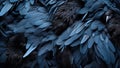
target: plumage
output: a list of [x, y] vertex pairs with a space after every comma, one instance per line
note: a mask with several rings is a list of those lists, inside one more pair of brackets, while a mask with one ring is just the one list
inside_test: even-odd
[[1, 0], [0, 3], [0, 67], [2, 67], [9, 68], [7, 67], [16, 68], [89, 68], [93, 67], [104, 68], [114, 67], [118, 68], [120, 63], [119, 58], [120, 60], [120, 41], [119, 43], [120, 37], [120, 32], [119, 28], [120, 24], [119, 22], [120, 16], [119, 17], [120, 12], [119, 1], [117, 0], [19, 0], [4, 0], [6, 1]]

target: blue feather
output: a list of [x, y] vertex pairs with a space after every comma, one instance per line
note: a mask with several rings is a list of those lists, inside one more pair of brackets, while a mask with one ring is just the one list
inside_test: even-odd
[[84, 35], [80, 43], [80, 44], [84, 44], [89, 38], [89, 36], [88, 35]]
[[93, 37], [90, 37], [90, 38], [87, 43], [88, 48], [90, 48], [94, 45], [94, 41]]
[[64, 44], [67, 45], [69, 45], [79, 38], [80, 38], [81, 34], [77, 34], [71, 37], [67, 40], [66, 40]]
[[69, 38], [69, 35], [72, 30], [73, 29], [69, 28], [63, 32], [58, 38], [56, 42], [57, 45], [63, 41]]
[[18, 1], [19, 0], [10, 0], [11, 3], [14, 3]]
[[80, 51], [82, 54], [86, 54], [88, 50], [87, 45], [81, 45], [80, 47]]
[[81, 41], [79, 39], [75, 41], [71, 44], [71, 47], [74, 47], [81, 44], [78, 43]]
[[5, 2], [5, 4], [3, 8], [2, 8], [0, 12], [0, 16], [2, 16], [8, 12], [12, 7], [13, 5], [11, 3], [7, 2]]

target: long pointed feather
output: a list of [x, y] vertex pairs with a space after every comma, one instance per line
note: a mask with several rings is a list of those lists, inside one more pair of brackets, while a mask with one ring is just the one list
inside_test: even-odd
[[12, 3], [6, 2], [4, 6], [1, 10], [0, 12], [0, 16], [2, 16], [8, 12], [12, 7], [14, 5], [10, 4]]

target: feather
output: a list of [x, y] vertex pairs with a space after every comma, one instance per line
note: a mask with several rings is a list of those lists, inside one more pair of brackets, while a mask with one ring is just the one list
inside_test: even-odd
[[95, 30], [98, 28], [96, 23], [94, 21], [91, 25], [90, 29], [94, 31]]
[[22, 15], [26, 15], [30, 9], [31, 5], [30, 7], [30, 2], [28, 0], [27, 2], [23, 2], [25, 3], [19, 5], [18, 8], [19, 13]]
[[[97, 44], [97, 48], [100, 53], [103, 57], [102, 59], [106, 61], [107, 64], [112, 63], [116, 62], [115, 61], [115, 57], [113, 53], [108, 49], [108, 45], [105, 45], [104, 47], [104, 45], [101, 41], [99, 36], [96, 36], [96, 39], [98, 39], [99, 43]], [[105, 41], [104, 40], [104, 42], [105, 42]]]
[[50, 0], [47, 4], [49, 5], [50, 4], [51, 5], [56, 3], [58, 1], [54, 0]]
[[47, 52], [52, 50], [54, 46], [54, 45], [50, 43], [46, 43], [43, 47], [41, 47], [39, 51], [38, 56], [40, 56]]
[[90, 37], [90, 38], [87, 43], [88, 48], [90, 48], [94, 45], [94, 41], [93, 37]]
[[85, 13], [89, 12], [89, 8], [91, 8], [91, 6], [97, 1], [88, 1], [84, 4], [86, 5], [81, 9], [80, 9], [79, 13], [81, 14], [85, 14]]
[[88, 11], [86, 14], [85, 13], [81, 20], [83, 21], [87, 16], [88, 15]]
[[56, 42], [56, 43], [58, 46], [60, 42], [61, 44], [61, 41], [63, 41], [69, 38], [69, 36], [68, 36], [70, 33], [71, 32], [71, 28], [69, 28], [63, 32], [58, 38]]
[[79, 42], [81, 41], [79, 39], [75, 41], [69, 46], [74, 47], [80, 45]]
[[25, 29], [25, 33], [34, 33], [36, 29], [32, 28], [28, 28], [30, 29]]
[[45, 22], [44, 20], [37, 20], [37, 21], [30, 23], [35, 26], [39, 26]]
[[102, 31], [106, 28], [105, 27], [100, 21], [98, 24], [98, 31]]
[[7, 59], [7, 58], [6, 54], [2, 54], [1, 56], [0, 54], [0, 63], [5, 63]]
[[109, 51], [115, 52], [116, 50], [113, 44], [108, 38], [109, 37], [106, 37], [105, 42], [106, 44], [105, 45], [111, 50]]
[[89, 10], [89, 12], [92, 12], [98, 9], [99, 7], [100, 9], [103, 5], [104, 4], [100, 1], [96, 1], [91, 7]]
[[37, 48], [36, 42], [35, 44], [34, 42], [27, 51], [23, 56], [23, 58], [27, 57], [31, 52]]
[[93, 61], [92, 62], [84, 67], [85, 68], [94, 68], [98, 67], [99, 68], [98, 66], [100, 66], [96, 63], [98, 62]]
[[26, 45], [26, 49], [29, 49], [32, 43], [27, 43]]
[[58, 5], [56, 4], [52, 6], [49, 11], [49, 14], [52, 14], [56, 12], [58, 8], [56, 6]]
[[100, 21], [96, 20], [93, 22], [92, 22], [91, 26], [91, 30], [95, 30], [98, 29], [100, 31], [104, 29], [104, 26]]
[[45, 56], [38, 56], [38, 60], [37, 58], [38, 62], [40, 68], [44, 68], [45, 66], [45, 68], [49, 68], [47, 61], [45, 58]]
[[[94, 45], [95, 52], [97, 56], [96, 57], [100, 58], [104, 58], [103, 57], [98, 50], [96, 45]], [[99, 61], [98, 60], [98, 62], [99, 62]]]
[[13, 5], [11, 3], [7, 2], [5, 2], [5, 4], [3, 8], [2, 8], [0, 12], [0, 16], [2, 16], [8, 12], [12, 7]]
[[93, 18], [95, 19], [99, 19], [104, 15], [105, 11], [104, 9], [100, 11], [97, 11], [97, 14], [96, 12]]
[[102, 60], [106, 61], [107, 65], [108, 64], [112, 61], [110, 61], [110, 57], [107, 57], [110, 55], [108, 55], [106, 50], [104, 49], [106, 48], [102, 48], [100, 44], [98, 47], [97, 45], [97, 48], [99, 52], [102, 56]]
[[81, 56], [79, 49], [76, 49], [73, 53], [73, 62], [76, 64], [78, 64], [80, 60]]
[[65, 46], [69, 45], [79, 38], [81, 35], [82, 34], [77, 34], [71, 37], [65, 41], [64, 45], [67, 45]]
[[47, 23], [43, 23], [37, 28], [47, 28], [52, 24], [49, 22], [45, 22]]
[[37, 18], [38, 19], [39, 18], [41, 20], [48, 20], [49, 18], [48, 14], [46, 13], [45, 12], [45, 11], [38, 12], [36, 11], [31, 11], [27, 13], [26, 14], [25, 18]]
[[97, 1], [91, 1], [87, 0], [85, 4], [85, 7], [89, 8], [90, 7]]
[[51, 41], [57, 38], [56, 37], [55, 35], [49, 35], [43, 39], [42, 38], [42, 42], [46, 42]]
[[80, 9], [79, 14], [83, 14], [88, 13], [88, 8], [85, 7], [85, 8]]
[[32, 5], [34, 4], [34, 0], [29, 0]]
[[85, 27], [91, 26], [89, 25], [91, 24], [93, 20], [92, 19], [88, 20], [85, 24], [84, 23]]
[[79, 33], [75, 31], [78, 30], [81, 25], [82, 27], [82, 25], [81, 21], [79, 21], [77, 22], [76, 23], [71, 33], [70, 32], [70, 36], [72, 36], [76, 34], [77, 33]]
[[[33, 67], [44, 68], [60, 68], [60, 66], [64, 66], [67, 63], [66, 58], [69, 58], [69, 63], [71, 63], [67, 66], [71, 66], [74, 68], [88, 68], [92, 67], [94, 68], [99, 67], [97, 68], [108, 67], [119, 67], [120, 62], [119, 61], [120, 54], [120, 50], [116, 45], [115, 47], [116, 44], [112, 38], [113, 36], [111, 35], [117, 34], [114, 39], [119, 38], [119, 33], [115, 33], [119, 30], [117, 26], [111, 26], [113, 23], [118, 26], [119, 22], [113, 21], [113, 17], [115, 21], [119, 19], [120, 18], [115, 16], [119, 16], [119, 1], [115, 0], [111, 1], [112, 0], [19, 0], [21, 1], [15, 0], [0, 0], [0, 15], [1, 17], [0, 22], [2, 23], [5, 30], [4, 30], [0, 28], [0, 30], [2, 34], [0, 34], [0, 66], [2, 61], [3, 63], [7, 62], [7, 63], [18, 60], [23, 61], [19, 63], [14, 63], [17, 67], [20, 65], [20, 68], [28, 67], [35, 68]], [[8, 36], [4, 39], [7, 41], [11, 41], [11, 36], [19, 35], [17, 34], [20, 33], [24, 34], [27, 38], [24, 42], [24, 43], [20, 42], [19, 45], [22, 45], [23, 48], [8, 47], [10, 55], [8, 53], [7, 55], [7, 59], [5, 53], [6, 49], [6, 45], [1, 42], [2, 39], [3, 41], [3, 35], [9, 35], [8, 31], [10, 30], [11, 32], [10, 37]], [[106, 23], [106, 18], [106, 14], [109, 10], [113, 10], [113, 12], [109, 14], [113, 15], [112, 16], [110, 20]], [[66, 48], [69, 50], [70, 55], [64, 57], [63, 54], [65, 52]], [[65, 64], [59, 66], [59, 61], [65, 62], [63, 63]], [[112, 27], [116, 27], [113, 29], [109, 28], [108, 24]], [[13, 21], [9, 21], [7, 18], [11, 19]], [[17, 68], [15, 67], [11, 67], [11, 63], [10, 63], [10, 67], [13, 68]], [[16, 55], [20, 56], [19, 59]], [[21, 41], [22, 40], [18, 38], [18, 40], [20, 40]], [[57, 56], [59, 57], [61, 58], [57, 58]], [[62, 68], [66, 68], [68, 67], [64, 67]], [[111, 32], [113, 30], [112, 34]], [[67, 55], [66, 52], [65, 55]], [[11, 44], [14, 45], [16, 44]], [[14, 57], [15, 54], [15, 59]], [[25, 62], [27, 61], [28, 63]]]
[[80, 51], [82, 54], [86, 54], [88, 49], [87, 46], [88, 45], [81, 45], [80, 47]]
[[43, 5], [47, 6], [46, 3], [48, 0], [39, 0], [39, 3], [40, 1]]
[[3, 29], [0, 25], [0, 32], [4, 37], [8, 37], [7, 33], [6, 33], [4, 29], [3, 31]]
[[110, 58], [108, 58], [108, 55], [106, 49], [103, 45], [101, 41], [100, 40], [99, 36], [95, 36], [94, 41], [96, 42], [97, 46], [97, 48], [99, 52], [103, 57], [101, 58], [104, 60], [108, 63], [110, 63]]
[[[39, 56], [37, 57], [37, 62], [38, 62], [38, 64], [40, 65], [40, 68], [44, 68], [44, 61], [43, 61], [44, 60], [44, 56]], [[41, 64], [41, 65], [40, 64]]]
[[[53, 14], [57, 11], [58, 7], [59, 6], [60, 6], [66, 2], [64, 1], [58, 1], [57, 3], [53, 4], [54, 5], [50, 8], [49, 13], [49, 14]], [[54, 0], [54, 2], [55, 2], [55, 1]]]
[[26, 52], [23, 56], [24, 59], [26, 57], [35, 50], [41, 42], [41, 39], [43, 38], [36, 38], [35, 36], [31, 36], [27, 38], [27, 41], [26, 48], [28, 48]]
[[100, 38], [102, 42], [103, 41], [104, 43], [105, 39], [105, 34], [100, 34]]
[[118, 59], [115, 65], [115, 68], [119, 68], [120, 66], [120, 59]]
[[84, 44], [89, 38], [89, 36], [88, 35], [84, 35], [80, 43], [80, 44]]
[[[112, 2], [109, 0], [102, 0], [102, 1], [103, 2], [111, 9], [118, 13], [119, 14], [120, 14], [120, 10], [117, 8], [116, 7], [113, 3], [112, 5]], [[101, 0], [98, 0], [100, 1], [101, 1]]]
[[84, 23], [83, 25], [82, 25], [74, 32], [77, 33], [78, 33], [82, 31], [85, 27]]

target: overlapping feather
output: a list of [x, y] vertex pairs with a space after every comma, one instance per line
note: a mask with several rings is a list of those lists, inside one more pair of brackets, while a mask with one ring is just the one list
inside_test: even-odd
[[[55, 35], [55, 32], [50, 28], [55, 28], [52, 26], [52, 22], [50, 20], [50, 15], [54, 14], [59, 6], [68, 1], [66, 0], [59, 0], [61, 1], [55, 0], [39, 0], [44, 6], [45, 7], [37, 6], [31, 6], [33, 5], [35, 0], [32, 0], [26, 1], [22, 3], [18, 6], [16, 11], [19, 11], [20, 14], [25, 16], [24, 17], [20, 22], [14, 24], [10, 24], [9, 27], [10, 28], [12, 29], [14, 33], [25, 33], [23, 34], [27, 37], [26, 52], [23, 56], [23, 58], [27, 57], [30, 54], [35, 50], [37, 49], [38, 51], [38, 58], [37, 60], [40, 68], [45, 68], [43, 67], [49, 68], [49, 66], [56, 63], [52, 60], [51, 61], [46, 59], [47, 54], [51, 51], [53, 52], [52, 55], [54, 57], [51, 59], [55, 58], [54, 54], [58, 53], [54, 50], [58, 47], [59, 50], [60, 48], [62, 53], [66, 47], [70, 47], [71, 49], [73, 62], [72, 60], [71, 63], [76, 65], [76, 67], [82, 67], [82, 66], [86, 68], [97, 66], [99, 66], [99, 63], [103, 63], [104, 62], [107, 64], [115, 64], [116, 58], [116, 54], [115, 56], [116, 50], [116, 49], [112, 42], [111, 43], [110, 37], [107, 31], [105, 24], [102, 23], [104, 22], [100, 20], [103, 15], [108, 9], [109, 8], [105, 7], [104, 8], [105, 4], [113, 10], [114, 10], [107, 2], [109, 1], [102, 1], [105, 3], [103, 3], [99, 0], [92, 1], [86, 0], [85, 1], [85, 3], [84, 8], [80, 9], [79, 14], [83, 14], [84, 15], [82, 19], [80, 18], [71, 25], [64, 31], [63, 31], [61, 35]], [[7, 2], [9, 4], [5, 4], [0, 13], [1, 15], [2, 16], [10, 10], [12, 6], [11, 2], [17, 2], [17, 0], [10, 0], [11, 3]], [[116, 68], [119, 66], [120, 61], [118, 59], [116, 63]], [[116, 11], [118, 12], [119, 11], [115, 9], [115, 11]], [[91, 62], [89, 65], [88, 62]], [[7, 7], [7, 9], [3, 9]], [[46, 7], [47, 9], [47, 10], [45, 9]], [[48, 12], [46, 11], [49, 10]]]

